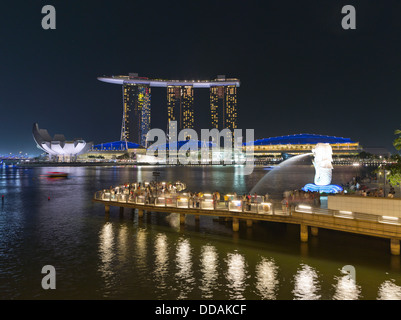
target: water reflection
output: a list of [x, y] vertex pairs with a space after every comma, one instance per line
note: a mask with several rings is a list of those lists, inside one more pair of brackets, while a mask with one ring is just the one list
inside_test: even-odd
[[105, 223], [100, 233], [99, 238], [99, 248], [101, 263], [99, 267], [106, 289], [109, 289], [113, 287], [113, 274], [114, 276], [112, 263], [114, 256], [114, 236], [113, 227], [111, 223]]
[[201, 280], [202, 284], [200, 288], [202, 291], [202, 298], [209, 299], [213, 298], [213, 290], [216, 286], [218, 275], [218, 256], [217, 251], [215, 247], [210, 245], [202, 246], [201, 253], [201, 271], [203, 276]]
[[318, 281], [318, 275], [316, 271], [311, 267], [302, 263], [301, 268], [302, 269], [298, 269], [297, 273], [294, 277], [295, 284], [293, 292], [295, 300], [316, 300], [322, 298], [318, 293], [320, 287]]
[[246, 286], [247, 271], [246, 270], [246, 264], [244, 256], [238, 253], [229, 253], [227, 259], [227, 268], [226, 277], [228, 281], [229, 295], [229, 299], [235, 299], [239, 300], [244, 298], [245, 300], [244, 293]]
[[157, 283], [157, 288], [166, 289], [166, 278], [168, 274], [168, 246], [167, 237], [165, 234], [159, 233], [156, 237], [154, 247], [155, 245], [155, 267], [154, 271], [155, 275], [155, 279]]
[[334, 300], [356, 300], [360, 298], [361, 298], [361, 288], [358, 284], [357, 286], [355, 279], [354, 279], [347, 273], [343, 271], [341, 272], [345, 275], [337, 277], [335, 277], [335, 280], [337, 280], [337, 284], [333, 285], [335, 289], [335, 293], [333, 297]]
[[270, 260], [266, 258], [262, 258], [262, 261], [257, 264], [256, 269], [256, 287], [258, 295], [263, 299], [267, 299], [272, 300], [276, 299], [278, 286], [279, 282], [277, 278], [278, 274], [278, 268], [275, 263], [274, 260]]
[[183, 299], [187, 298], [189, 292], [192, 290], [195, 280], [193, 276], [192, 265], [192, 256], [190, 244], [188, 239], [180, 239], [177, 245], [176, 256], [176, 262], [178, 270], [176, 274], [176, 280], [178, 283], [178, 287], [180, 291], [178, 299]]
[[170, 213], [172, 214], [168, 214], [165, 219], [173, 229], [178, 230], [176, 231], [180, 230], [180, 225], [179, 214], [175, 213]]
[[127, 254], [128, 246], [127, 248], [128, 229], [126, 225], [122, 225], [119, 230], [118, 237], [119, 254], [119, 258], [121, 262], [125, 262], [127, 259]]
[[234, 171], [234, 175], [233, 173], [234, 179], [234, 186], [235, 190], [245, 190], [242, 192], [247, 192], [246, 187], [245, 181], [244, 166], [235, 166]]
[[395, 284], [393, 278], [392, 280], [388, 280], [383, 283], [379, 288], [378, 295], [378, 300], [401, 300], [401, 287]]
[[147, 233], [146, 229], [140, 228], [138, 228], [136, 238], [136, 249], [137, 247], [136, 254], [136, 258], [137, 262], [136, 263], [139, 269], [145, 271], [147, 270], [147, 259], [146, 261], [147, 253]]

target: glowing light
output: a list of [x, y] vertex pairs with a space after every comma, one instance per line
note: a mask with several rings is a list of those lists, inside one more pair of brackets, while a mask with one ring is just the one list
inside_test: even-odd
[[106, 289], [105, 295], [108, 296], [108, 289], [112, 288], [114, 284], [113, 278], [114, 278], [113, 266], [112, 264], [115, 254], [113, 249], [114, 245], [114, 237], [113, 228], [111, 223], [106, 223], [103, 227], [100, 233], [99, 238], [99, 249], [101, 261], [101, 265], [99, 266], [99, 270], [104, 278], [104, 282]]
[[181, 291], [178, 299], [183, 299], [187, 298], [188, 293], [193, 287], [195, 280], [193, 276], [192, 265], [192, 256], [190, 244], [188, 239], [181, 239], [177, 245], [176, 258], [177, 267], [178, 271], [176, 274], [176, 279], [179, 283], [179, 287]]
[[228, 286], [230, 290], [229, 294], [231, 299], [235, 299], [237, 300], [244, 299], [243, 292], [245, 291], [247, 274], [246, 269], [245, 257], [240, 254], [236, 253], [232, 254], [228, 253], [227, 264], [228, 269], [227, 270], [226, 277], [228, 281]]
[[380, 223], [393, 224], [399, 224], [399, 219], [398, 217], [390, 216], [382, 216], [380, 220], [379, 221]]
[[314, 157], [313, 164], [315, 168], [315, 173], [314, 184], [309, 183], [302, 188], [302, 190], [307, 191], [317, 192], [324, 193], [337, 193], [342, 191], [344, 189], [340, 186], [336, 185], [331, 185], [332, 175], [332, 168], [333, 170], [332, 161], [332, 146], [328, 143], [317, 143], [316, 146], [312, 150]]
[[276, 298], [279, 282], [277, 278], [278, 274], [278, 268], [275, 264], [274, 261], [263, 258], [261, 262], [256, 266], [256, 287], [262, 299], [276, 300]]
[[390, 280], [387, 280], [380, 286], [378, 294], [378, 300], [401, 300], [401, 287], [395, 284], [394, 280], [388, 281]]
[[333, 285], [336, 291], [333, 297], [334, 300], [357, 300], [360, 296], [361, 292], [361, 288], [360, 286], [356, 284], [355, 280], [351, 278], [347, 275], [345, 275], [341, 277], [337, 277], [337, 284]]
[[216, 281], [218, 277], [218, 258], [217, 251], [215, 247], [210, 245], [207, 245], [202, 247], [200, 260], [201, 264], [201, 271], [203, 275], [201, 279], [202, 286], [201, 284], [200, 288], [202, 291], [202, 298], [209, 299], [213, 298], [213, 289], [215, 286]]
[[398, 217], [388, 216], [382, 216], [383, 219], [390, 220], [398, 220]]
[[297, 274], [294, 276], [295, 284], [293, 292], [295, 300], [317, 300], [322, 297], [317, 293], [320, 289], [318, 282], [318, 276], [315, 270], [311, 267], [307, 265], [302, 265], [301, 270], [298, 270]]
[[165, 280], [168, 275], [168, 261], [169, 263], [168, 254], [168, 249], [167, 236], [164, 234], [159, 234], [156, 236], [155, 245], [155, 277], [158, 283], [157, 288], [165, 289], [166, 285]]

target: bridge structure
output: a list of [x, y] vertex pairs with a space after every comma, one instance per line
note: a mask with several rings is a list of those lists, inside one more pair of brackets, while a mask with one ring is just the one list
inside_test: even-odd
[[106, 214], [110, 214], [110, 207], [119, 207], [121, 215], [125, 208], [135, 209], [140, 220], [146, 212], [169, 213], [179, 213], [180, 224], [185, 224], [186, 215], [194, 215], [196, 221], [200, 221], [200, 216], [218, 217], [226, 221], [231, 221], [233, 232], [239, 232], [240, 221], [244, 221], [247, 228], [251, 228], [254, 221], [265, 221], [300, 225], [300, 242], [308, 242], [309, 234], [316, 237], [320, 228], [389, 239], [391, 254], [400, 256], [401, 224], [401, 218], [340, 210], [333, 210], [314, 207], [307, 204], [299, 204], [291, 207], [275, 201], [263, 202], [262, 197], [251, 203], [231, 197], [229, 201], [215, 201], [211, 194], [206, 194], [195, 202], [186, 193], [178, 193], [170, 195], [154, 197], [150, 199], [142, 195], [137, 195], [126, 193], [114, 193], [110, 190], [104, 190], [94, 193], [93, 202], [104, 204]]

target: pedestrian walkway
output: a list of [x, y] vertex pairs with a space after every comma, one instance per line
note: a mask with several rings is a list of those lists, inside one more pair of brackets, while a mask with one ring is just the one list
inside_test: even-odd
[[213, 193], [196, 193], [188, 192], [184, 183], [179, 182], [173, 183], [160, 183], [143, 182], [123, 185], [102, 190], [95, 193], [93, 201], [105, 204], [105, 211], [108, 215], [111, 206], [120, 207], [120, 213], [126, 208], [137, 209], [139, 219], [146, 211], [162, 213], [179, 213], [181, 224], [184, 224], [186, 215], [195, 215], [196, 221], [201, 216], [210, 216], [226, 218], [232, 221], [233, 232], [239, 231], [240, 221], [246, 221], [247, 227], [251, 227], [253, 221], [265, 221], [296, 224], [300, 224], [300, 237], [303, 242], [308, 242], [308, 227], [311, 228], [312, 235], [316, 236], [319, 228], [329, 229], [391, 239], [390, 244], [392, 254], [400, 255], [401, 225], [400, 218], [357, 212], [340, 211], [325, 209], [311, 205], [310, 199], [306, 198], [305, 203], [298, 201], [296, 205], [289, 205], [289, 201], [272, 201], [265, 196], [255, 195], [238, 195], [234, 193], [221, 196], [217, 191]]

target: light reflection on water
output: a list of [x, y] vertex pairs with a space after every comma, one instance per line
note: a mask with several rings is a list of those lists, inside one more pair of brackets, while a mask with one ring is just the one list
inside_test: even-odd
[[[352, 299], [401, 299], [401, 286], [400, 257], [390, 257], [389, 243], [385, 240], [352, 236], [342, 233], [319, 231], [319, 236], [306, 244], [306, 253], [300, 250], [299, 229], [291, 226], [283, 227], [266, 223], [255, 224], [251, 232], [242, 225], [235, 236], [229, 223], [219, 223], [208, 217], [201, 217], [199, 224], [193, 224], [193, 217], [188, 217], [185, 225], [180, 227], [178, 214], [151, 213], [151, 219], [147, 219], [148, 212], [141, 221], [126, 210], [123, 217], [119, 216], [118, 209], [112, 208], [108, 219], [105, 223], [104, 207], [90, 202], [94, 192], [108, 186], [140, 178], [151, 179], [154, 168], [71, 168], [40, 168], [21, 171], [0, 171], [0, 190], [6, 197], [1, 206], [0, 223], [0, 297], [4, 299], [55, 297], [66, 299], [116, 298], [131, 299]], [[161, 171], [160, 179], [177, 178], [186, 182], [190, 190], [234, 190], [238, 193], [247, 192], [267, 171], [256, 169], [252, 176], [239, 176], [240, 167], [200, 168], [189, 168], [156, 168]], [[45, 264], [54, 264], [58, 272], [56, 293], [44, 292], [40, 286], [41, 273], [37, 271]], [[69, 171], [70, 179], [56, 181], [40, 180], [38, 176], [48, 171]], [[337, 273], [345, 264], [356, 265], [357, 283]], [[342, 243], [348, 243], [345, 251]], [[50, 192], [51, 200], [46, 199]]]
[[195, 281], [193, 274], [192, 267], [192, 256], [190, 243], [188, 239], [180, 239], [176, 247], [176, 264], [177, 271], [175, 275], [177, 284], [177, 287], [179, 291], [179, 295], [176, 299], [187, 299], [189, 292], [193, 289], [193, 285]]
[[168, 240], [166, 234], [160, 233], [156, 235], [154, 247], [155, 260], [154, 271], [156, 283], [156, 289], [161, 292], [167, 288], [166, 279], [168, 275], [169, 269], [169, 248], [167, 240]]
[[396, 285], [394, 279], [390, 279], [392, 280], [387, 280], [379, 287], [378, 296], [377, 300], [401, 300], [401, 286]]
[[226, 261], [227, 266], [226, 275], [229, 299], [241, 300], [245, 299], [244, 294], [247, 285], [246, 281], [247, 277], [246, 262], [244, 256], [238, 253], [228, 253]]
[[202, 291], [202, 298], [209, 299], [213, 299], [213, 291], [216, 287], [218, 278], [218, 255], [217, 250], [214, 246], [210, 245], [204, 245], [201, 250], [201, 257], [200, 257], [202, 277], [201, 281], [202, 285], [199, 287]]
[[114, 246], [114, 242], [113, 225], [110, 223], [105, 223], [99, 235], [99, 250], [101, 261], [99, 268], [99, 270], [104, 281], [105, 291], [106, 297], [109, 293], [109, 289], [112, 289], [113, 286], [114, 270], [112, 265], [113, 263], [115, 253]]
[[256, 273], [255, 275], [256, 279], [256, 283], [255, 285], [257, 290], [257, 294], [263, 299], [274, 300], [276, 299], [277, 292], [279, 284], [278, 277], [278, 268], [275, 263], [273, 259], [270, 260], [264, 257], [263, 257], [256, 267]]
[[127, 261], [128, 241], [129, 241], [128, 237], [129, 233], [128, 232], [128, 228], [126, 225], [122, 225], [119, 230], [118, 236], [119, 254], [118, 256], [121, 263], [123, 263]]
[[302, 264], [300, 270], [299, 268], [294, 278], [294, 287], [293, 292], [295, 300], [317, 300], [321, 298], [321, 295], [319, 294], [320, 286], [318, 280], [318, 275], [315, 269], [308, 265]]
[[335, 289], [335, 293], [333, 297], [334, 300], [356, 300], [361, 298], [361, 287], [355, 282], [357, 281], [347, 274], [345, 274], [341, 276], [337, 276], [334, 278], [337, 282], [336, 285], [333, 285]]
[[147, 233], [146, 229], [140, 228], [137, 229], [136, 238], [136, 255], [135, 259], [137, 260], [136, 264], [139, 270], [148, 270], [147, 259], [148, 250], [147, 249]]

